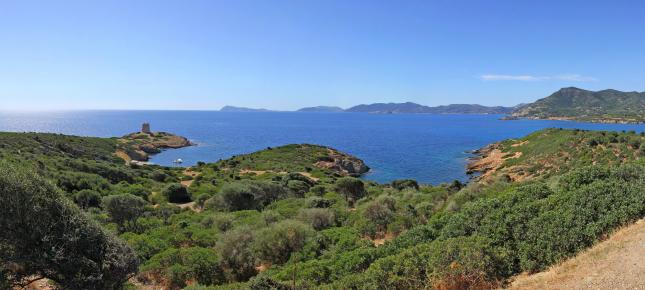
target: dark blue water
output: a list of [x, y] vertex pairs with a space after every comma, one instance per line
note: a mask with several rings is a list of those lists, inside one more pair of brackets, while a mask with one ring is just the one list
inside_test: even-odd
[[465, 167], [468, 155], [465, 151], [476, 149], [503, 139], [521, 137], [539, 129], [551, 127], [590, 129], [595, 130], [628, 130], [645, 131], [645, 125], [630, 125], [596, 124], [565, 121], [535, 120], [499, 121], [500, 115], [364, 114], [354, 113], [232, 113], [201, 111], [75, 111], [68, 112], [26, 113], [0, 112], [0, 131], [24, 132], [29, 131], [105, 137], [120, 136], [139, 130], [141, 123], [150, 121], [153, 131], [166, 131], [188, 137], [199, 146], [166, 151], [154, 157], [151, 162], [163, 165], [172, 165], [172, 160], [179, 158], [185, 160], [184, 165], [191, 165], [199, 161], [214, 161], [235, 155], [291, 143], [312, 143], [330, 146], [357, 156], [365, 161], [373, 169], [365, 178], [385, 183], [398, 178], [413, 178], [425, 183], [437, 184], [457, 179], [466, 180]]

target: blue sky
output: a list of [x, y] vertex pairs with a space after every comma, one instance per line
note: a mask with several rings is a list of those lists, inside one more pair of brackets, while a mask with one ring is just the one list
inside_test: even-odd
[[412, 101], [428, 105], [456, 103], [478, 103], [486, 105], [514, 105], [544, 97], [561, 87], [574, 86], [595, 90], [609, 88], [631, 91], [645, 91], [645, 5], [635, 1], [308, 1], [50, 1], [2, 0], [0, 6], [0, 109], [219, 109], [223, 104], [286, 110], [315, 105], [333, 105], [348, 107], [359, 103]]

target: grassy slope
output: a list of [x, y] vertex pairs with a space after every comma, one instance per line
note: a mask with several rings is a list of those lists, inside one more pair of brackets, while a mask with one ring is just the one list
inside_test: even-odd
[[520, 157], [506, 159], [499, 170], [501, 174], [511, 174], [527, 178], [542, 176], [546, 178], [563, 173], [573, 168], [597, 164], [608, 165], [617, 165], [638, 159], [645, 155], [645, 136], [635, 133], [603, 132], [551, 129], [547, 129], [536, 132], [517, 140], [507, 140], [500, 143], [500, 149], [507, 157], [516, 156]]

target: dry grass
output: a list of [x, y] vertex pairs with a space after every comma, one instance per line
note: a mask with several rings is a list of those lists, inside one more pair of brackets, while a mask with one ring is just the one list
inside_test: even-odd
[[606, 240], [585, 251], [577, 256], [570, 259], [543, 272], [531, 275], [523, 274], [515, 278], [508, 289], [624, 289], [645, 289], [645, 218], [631, 225], [618, 230]]

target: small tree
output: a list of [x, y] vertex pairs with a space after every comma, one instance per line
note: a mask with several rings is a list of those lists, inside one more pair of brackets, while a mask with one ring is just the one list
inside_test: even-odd
[[162, 193], [170, 203], [186, 203], [191, 201], [190, 195], [185, 187], [178, 183], [174, 183], [167, 186], [162, 192]]
[[255, 257], [251, 248], [254, 238], [252, 231], [247, 228], [242, 228], [227, 232], [222, 236], [217, 245], [216, 249], [221, 259], [221, 266], [227, 281], [232, 282], [246, 281], [257, 274], [257, 271], [255, 267]]
[[343, 177], [345, 178], [338, 179], [336, 183], [336, 188], [337, 192], [345, 196], [346, 200], [352, 199], [353, 200], [357, 200], [364, 196], [365, 192], [364, 183], [359, 179], [351, 177]]
[[368, 205], [365, 211], [364, 216], [372, 222], [377, 226], [377, 231], [382, 233], [386, 229], [388, 224], [392, 222], [394, 215], [393, 211], [384, 203], [378, 201], [374, 201]]
[[324, 208], [311, 208], [309, 209], [301, 209], [298, 216], [299, 220], [309, 224], [316, 230], [321, 230], [329, 227], [334, 225], [336, 219], [335, 214], [332, 210]]
[[255, 248], [260, 259], [271, 263], [282, 264], [288, 261], [292, 253], [301, 250], [305, 243], [306, 238], [312, 234], [311, 228], [304, 223], [292, 220], [285, 220], [274, 224], [260, 232], [257, 237], [255, 243]]
[[140, 217], [143, 213], [146, 202], [139, 197], [129, 194], [124, 194], [120, 195], [112, 195], [104, 197], [102, 201], [102, 206], [108, 213], [113, 221], [118, 225], [120, 230], [123, 231], [133, 229], [136, 225], [136, 219]]

